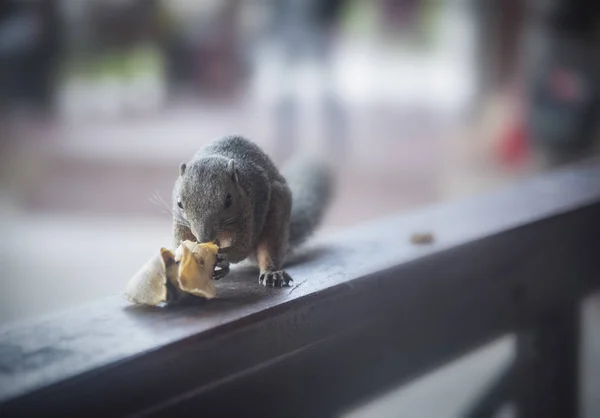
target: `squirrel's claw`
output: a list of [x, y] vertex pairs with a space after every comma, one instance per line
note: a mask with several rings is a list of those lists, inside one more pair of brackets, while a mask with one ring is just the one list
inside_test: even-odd
[[279, 270], [277, 271], [269, 271], [261, 272], [259, 279], [259, 283], [267, 287], [282, 287], [289, 286], [293, 280], [287, 272], [283, 270]]
[[212, 277], [214, 280], [218, 280], [224, 277], [229, 273], [230, 269], [230, 263], [227, 261], [226, 254], [222, 253], [217, 253], [217, 259], [213, 273]]
[[226, 266], [224, 266], [219, 269], [214, 271], [212, 276], [213, 280], [219, 280], [224, 277], [229, 273], [230, 269], [228, 265]]
[[216, 256], [216, 266], [220, 266], [221, 264], [226, 263], [228, 266], [229, 264], [227, 260], [227, 256], [226, 253], [218, 252]]

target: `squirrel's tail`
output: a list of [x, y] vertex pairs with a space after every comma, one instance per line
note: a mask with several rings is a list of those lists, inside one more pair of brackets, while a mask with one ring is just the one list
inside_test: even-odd
[[300, 158], [287, 165], [282, 172], [292, 193], [292, 204], [289, 241], [290, 249], [294, 249], [309, 237], [319, 225], [332, 198], [334, 186], [334, 178], [333, 171], [329, 165], [320, 159], [316, 158]]

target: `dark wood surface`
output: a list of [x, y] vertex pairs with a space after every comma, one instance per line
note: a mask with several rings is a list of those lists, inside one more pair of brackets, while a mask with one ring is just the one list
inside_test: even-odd
[[[239, 412], [251, 406], [256, 413], [274, 414], [259, 402], [264, 394], [289, 394], [270, 404], [305, 405], [306, 396], [315, 396], [324, 414], [387, 385], [403, 381], [505, 331], [522, 325], [555, 306], [575, 300], [588, 288], [599, 265], [596, 248], [600, 248], [600, 170], [596, 162], [586, 162], [486, 196], [406, 214], [362, 226], [311, 244], [288, 269], [296, 281], [289, 289], [264, 289], [258, 285], [256, 271], [242, 265], [218, 284], [219, 299], [182, 307], [155, 309], [135, 307], [118, 295], [80, 308], [0, 328], [0, 414], [25, 416], [38, 413], [72, 415], [84, 408], [121, 415], [143, 412], [168, 415], [180, 408], [208, 408], [221, 412]], [[422, 246], [411, 244], [411, 233], [432, 231], [435, 243]], [[227, 396], [254, 385], [255, 391], [233, 402], [227, 401]], [[283, 375], [304, 370], [303, 376], [285, 381]]]
[[517, 343], [517, 387], [515, 400], [521, 416], [530, 417], [566, 418], [581, 416], [580, 399], [581, 380], [579, 376], [582, 366], [579, 362], [581, 347], [581, 305], [574, 302], [560, 307], [544, 316], [535, 329], [527, 330], [519, 335]]

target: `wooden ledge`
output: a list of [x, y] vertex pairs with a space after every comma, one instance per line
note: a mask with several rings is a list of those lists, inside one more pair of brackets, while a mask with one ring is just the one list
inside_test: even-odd
[[[429, 208], [361, 226], [311, 244], [287, 268], [296, 282], [288, 289], [266, 289], [258, 285], [256, 271], [242, 266], [218, 283], [219, 299], [181, 307], [148, 309], [130, 305], [119, 295], [58, 314], [0, 328], [0, 416], [78, 415], [92, 410], [91, 415], [169, 415], [186, 411], [210, 411], [212, 415], [253, 411], [253, 415], [277, 415], [277, 406], [291, 408], [289, 415], [308, 416], [327, 415], [393, 384], [404, 382], [494, 337], [523, 326], [562, 305], [582, 296], [597, 284], [600, 261], [600, 168], [595, 161], [588, 161], [485, 196]], [[412, 233], [432, 232], [434, 242], [418, 246], [411, 242]]]

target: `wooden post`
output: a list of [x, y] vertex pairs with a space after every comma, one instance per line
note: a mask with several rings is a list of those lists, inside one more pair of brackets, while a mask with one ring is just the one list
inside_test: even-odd
[[540, 417], [549, 418], [575, 418], [579, 416], [579, 401], [578, 396], [579, 372], [580, 307], [578, 303], [573, 303], [543, 318], [533, 329], [519, 334], [517, 344], [517, 359], [518, 371], [516, 401], [519, 417], [528, 418]]

